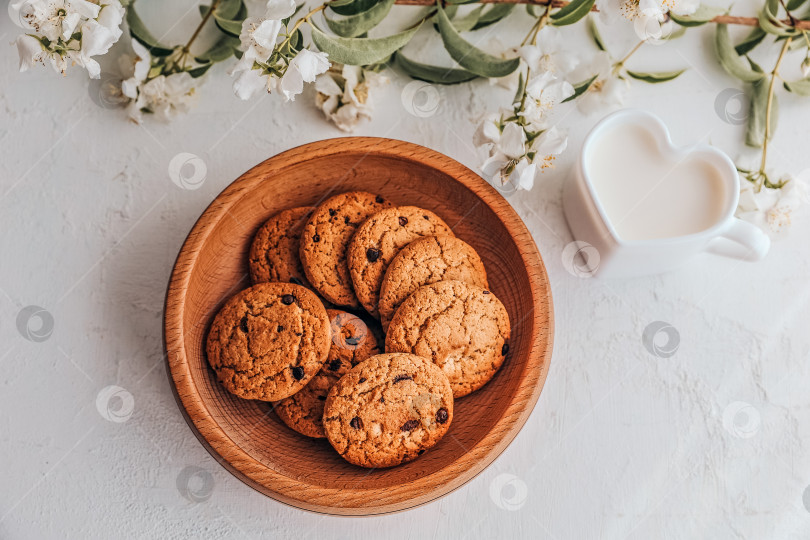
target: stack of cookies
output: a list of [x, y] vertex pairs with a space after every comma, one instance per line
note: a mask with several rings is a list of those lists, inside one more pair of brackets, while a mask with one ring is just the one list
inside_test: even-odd
[[249, 255], [250, 274], [254, 285], [230, 298], [215, 317], [207, 339], [208, 361], [226, 389], [239, 397], [272, 402], [276, 413], [287, 426], [307, 437], [326, 438], [344, 459], [362, 467], [389, 467], [413, 460], [439, 441], [451, 427], [455, 400], [479, 389], [495, 375], [509, 351], [510, 323], [505, 307], [488, 289], [485, 267], [473, 248], [458, 238], [436, 213], [414, 206], [395, 206], [381, 196], [364, 192], [347, 192], [327, 198], [319, 206], [288, 209], [270, 218], [256, 233]]

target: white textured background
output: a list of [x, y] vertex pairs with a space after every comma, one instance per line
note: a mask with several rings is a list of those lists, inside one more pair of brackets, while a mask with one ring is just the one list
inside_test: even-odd
[[[765, 262], [750, 264], [704, 256], [674, 274], [612, 283], [577, 278], [565, 271], [560, 254], [570, 239], [560, 208], [560, 188], [575, 152], [570, 150], [531, 192], [508, 196], [534, 235], [550, 275], [556, 310], [556, 336], [550, 376], [531, 418], [509, 449], [482, 475], [442, 500], [398, 515], [361, 519], [326, 517], [283, 506], [245, 486], [216, 464], [187, 428], [171, 394], [162, 357], [162, 302], [172, 263], [190, 227], [214, 196], [246, 169], [277, 152], [308, 142], [341, 135], [310, 106], [310, 93], [285, 106], [275, 95], [245, 103], [233, 98], [225, 66], [214, 67], [193, 112], [166, 126], [147, 119], [142, 128], [125, 121], [123, 111], [103, 109], [91, 97], [95, 89], [78, 69], [63, 80], [46, 68], [19, 75], [13, 41], [18, 31], [2, 13], [0, 20], [0, 164], [0, 501], [0, 539], [205, 537], [262, 538], [444, 537], [801, 539], [810, 534], [810, 463], [810, 307], [808, 218], [797, 220], [789, 237], [775, 242]], [[698, 28], [676, 43], [642, 49], [629, 64], [640, 71], [690, 67], [678, 81], [654, 87], [634, 83], [626, 103], [658, 113], [671, 128], [676, 144], [707, 140], [736, 158], [741, 152], [742, 127], [724, 122], [715, 111], [716, 96], [735, 84], [711, 59], [711, 31]], [[479, 162], [469, 140], [478, 117], [512, 97], [484, 81], [440, 90], [438, 111], [425, 119], [408, 113], [400, 97], [404, 79], [391, 73], [392, 82], [377, 96], [378, 114], [356, 134], [394, 137], [431, 147], [473, 167]], [[806, 167], [810, 102], [782, 95], [782, 119], [772, 146], [771, 163], [795, 174]], [[181, 151], [197, 154], [208, 166], [202, 188], [186, 192], [169, 181], [168, 162]], [[174, 2], [171, 16], [156, 17], [142, 0], [144, 15], [158, 35], [187, 12], [170, 34], [183, 41], [198, 20], [194, 1]], [[653, 321], [666, 321], [680, 332], [679, 349], [671, 358], [657, 358], [642, 346], [642, 331]], [[134, 396], [134, 414], [125, 422], [106, 421], [95, 404], [100, 391], [116, 384]], [[40, 306], [54, 317], [53, 334], [43, 342], [29, 341], [18, 329], [18, 315], [28, 305]], [[584, 117], [573, 107], [559, 112], [574, 150], [597, 118]], [[586, 57], [595, 51], [580, 28], [567, 31], [572, 47]], [[633, 45], [633, 35], [606, 37], [616, 57]], [[508, 22], [491, 31], [509, 43]], [[127, 50], [127, 37], [114, 50]], [[745, 1], [734, 12], [747, 12]]]

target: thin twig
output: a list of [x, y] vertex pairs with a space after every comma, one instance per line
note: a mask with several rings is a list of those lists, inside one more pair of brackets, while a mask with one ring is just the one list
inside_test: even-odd
[[189, 40], [183, 48], [183, 53], [189, 53], [192, 44], [196, 40], [202, 29], [213, 14], [215, 10], [218, 6], [222, 0], [214, 0], [200, 23], [197, 27]]
[[[767, 102], [765, 114], [765, 132], [763, 140], [761, 163], [759, 172], [761, 181], [765, 178], [765, 171], [767, 156], [768, 139], [771, 137], [771, 130], [770, 128], [774, 93], [776, 80], [779, 76], [779, 69], [787, 51], [789, 48], [793, 37], [789, 36], [784, 42], [774, 67], [771, 73], [771, 79], [768, 90]], [[759, 184], [757, 191], [761, 190], [762, 184]]]
[[[570, 3], [564, 0], [478, 0], [479, 3], [488, 4], [519, 4], [550, 5], [554, 8], [562, 8]], [[747, 17], [727, 15], [720, 15], [713, 18], [710, 22], [721, 24], [728, 24], [750, 26], [758, 26], [758, 19], [755, 17]], [[434, 0], [395, 0], [397, 5], [427, 6], [436, 4]], [[796, 20], [795, 28], [806, 30], [810, 30], [810, 21]], [[792, 20], [787, 19], [780, 21], [787, 25], [792, 26]], [[594, 6], [591, 11], [597, 12], [599, 10]]]

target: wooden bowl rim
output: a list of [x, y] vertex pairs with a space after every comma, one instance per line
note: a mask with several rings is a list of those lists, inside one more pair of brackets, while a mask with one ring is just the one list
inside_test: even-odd
[[[187, 423], [201, 443], [217, 461], [237, 478], [257, 491], [286, 504], [312, 512], [336, 515], [377, 515], [407, 510], [439, 498], [462, 486], [483, 471], [504, 451], [527, 421], [541, 393], [548, 374], [554, 335], [553, 306], [548, 276], [536, 245], [528, 229], [512, 207], [493, 187], [464, 165], [434, 150], [409, 142], [377, 137], [339, 137], [305, 144], [280, 153], [251, 168], [224, 189], [210, 204], [195, 223], [183, 244], [173, 267], [165, 299], [163, 337], [168, 374], [174, 396]], [[185, 350], [184, 320], [185, 296], [199, 251], [211, 232], [234, 204], [249, 193], [270, 174], [284, 170], [306, 159], [321, 158], [348, 152], [379, 155], [418, 163], [439, 171], [469, 190], [493, 211], [506, 228], [517, 246], [527, 270], [533, 304], [529, 342], [530, 346], [525, 375], [510, 400], [503, 415], [481, 441], [448, 466], [412, 481], [407, 492], [390, 502], [379, 503], [383, 499], [391, 501], [391, 488], [373, 488], [347, 493], [348, 489], [313, 487], [307, 492], [300, 482], [277, 472], [254, 459], [223, 431], [199, 397]], [[541, 350], [541, 328], [544, 322], [547, 328], [545, 347]], [[260, 167], [264, 173], [251, 178], [250, 173]], [[336, 500], [343, 504], [329, 503]]]

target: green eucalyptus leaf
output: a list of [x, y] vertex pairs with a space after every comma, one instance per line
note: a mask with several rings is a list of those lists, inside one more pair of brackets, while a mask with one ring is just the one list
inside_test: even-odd
[[598, 77], [598, 74], [578, 84], [574, 85], [574, 94], [563, 100], [562, 103], [575, 100], [578, 97], [587, 91], [588, 89]]
[[223, 61], [233, 56], [234, 52], [240, 45], [240, 41], [237, 39], [229, 35], [223, 35], [219, 40], [206, 51], [195, 58], [200, 63], [214, 63]]
[[810, 78], [806, 78], [801, 80], [793, 81], [785, 81], [784, 86], [787, 90], [793, 93], [803, 96], [810, 96]]
[[691, 27], [705, 24], [711, 21], [717, 16], [727, 13], [727, 9], [719, 7], [702, 5], [702, 3], [693, 14], [681, 16], [677, 15], [670, 12], [670, 16], [673, 21], [678, 24], [685, 27]]
[[667, 35], [662, 37], [661, 39], [666, 41], [671, 40], [677, 39], [681, 37], [686, 33], [687, 27], [679, 26], [678, 28]]
[[735, 49], [738, 55], [744, 55], [754, 49], [757, 45], [763, 41], [767, 34], [764, 30], [757, 26], [751, 31], [741, 43], [735, 46]]
[[738, 55], [729, 37], [727, 25], [718, 23], [715, 36], [715, 49], [716, 55], [722, 67], [732, 76], [740, 80], [747, 82], [754, 82], [762, 79], [764, 75], [753, 70], [742, 57]]
[[515, 95], [513, 99], [513, 103], [517, 103], [522, 101], [523, 97], [526, 87], [526, 79], [523, 73], [520, 73], [519, 76], [517, 89]]
[[631, 77], [638, 80], [649, 83], [660, 83], [673, 80], [685, 72], [685, 68], [680, 70], [664, 72], [640, 72], [627, 70], [627, 74]]
[[440, 33], [445, 47], [453, 59], [463, 68], [482, 77], [503, 77], [513, 72], [519, 66], [520, 58], [504, 59], [491, 55], [477, 48], [462, 38], [453, 26], [443, 8], [438, 8], [437, 17]]
[[432, 83], [450, 85], [469, 81], [478, 77], [474, 73], [461, 69], [444, 67], [420, 63], [406, 57], [401, 53], [397, 53], [396, 58], [397, 62], [404, 72], [413, 78]]
[[319, 50], [328, 54], [330, 61], [350, 65], [361, 65], [374, 64], [383, 60], [408, 43], [420, 28], [421, 24], [415, 26], [402, 32], [381, 38], [346, 38], [327, 35], [311, 21], [312, 40]]
[[607, 50], [602, 37], [596, 24], [594, 17], [588, 17], [587, 26], [589, 32], [597, 48], [603, 51]]
[[569, 25], [577, 22], [584, 17], [589, 14], [592, 9], [594, 4], [594, 0], [574, 0], [550, 16], [551, 23], [556, 26], [560, 26]]
[[215, 22], [217, 27], [225, 33], [235, 37], [239, 37], [241, 33], [242, 27], [242, 21], [235, 20], [223, 19], [217, 16], [215, 11], [214, 16]]
[[215, 12], [216, 15], [224, 19], [235, 19], [241, 8], [243, 3], [242, 0], [222, 0], [218, 5]]
[[157, 39], [151, 34], [135, 10], [134, 6], [130, 6], [126, 11], [126, 18], [132, 37], [138, 40], [142, 45], [148, 49], [151, 55], [156, 56], [167, 56], [173, 52], [172, 48], [159, 44]]
[[530, 16], [534, 17], [538, 17], [538, 13], [537, 15], [535, 8], [535, 5], [527, 2], [526, 7], [526, 11]]
[[[762, 79], [753, 83], [751, 89], [751, 93], [747, 126], [745, 144], [752, 147], [761, 147], [765, 140], [767, 107], [769, 87], [769, 80]], [[770, 125], [770, 133], [771, 137], [775, 131], [778, 112], [778, 107], [776, 95], [774, 95], [771, 108]]]
[[491, 25], [499, 21], [511, 13], [516, 6], [513, 2], [509, 4], [495, 4], [491, 7], [483, 12], [475, 26], [472, 29], [475, 30]]
[[779, 36], [791, 36], [796, 34], [797, 30], [791, 26], [785, 24], [778, 18], [779, 0], [766, 0], [758, 15], [758, 22], [761, 29], [768, 33]]
[[788, 11], [792, 11], [796, 10], [802, 6], [806, 0], [788, 0], [787, 4], [786, 2], [786, 7]]
[[480, 5], [467, 14], [452, 21], [453, 25], [458, 32], [464, 32], [472, 30], [479, 22], [484, 6]]
[[198, 7], [201, 17], [205, 17], [210, 9], [210, 5], [199, 5]]
[[382, 0], [367, 10], [341, 19], [334, 19], [324, 15], [324, 19], [331, 30], [338, 36], [352, 38], [360, 36], [379, 24], [388, 14], [394, 4], [395, 0]]
[[351, 15], [356, 15], [374, 7], [378, 0], [334, 0], [328, 5], [331, 10], [340, 15], [350, 16]]

